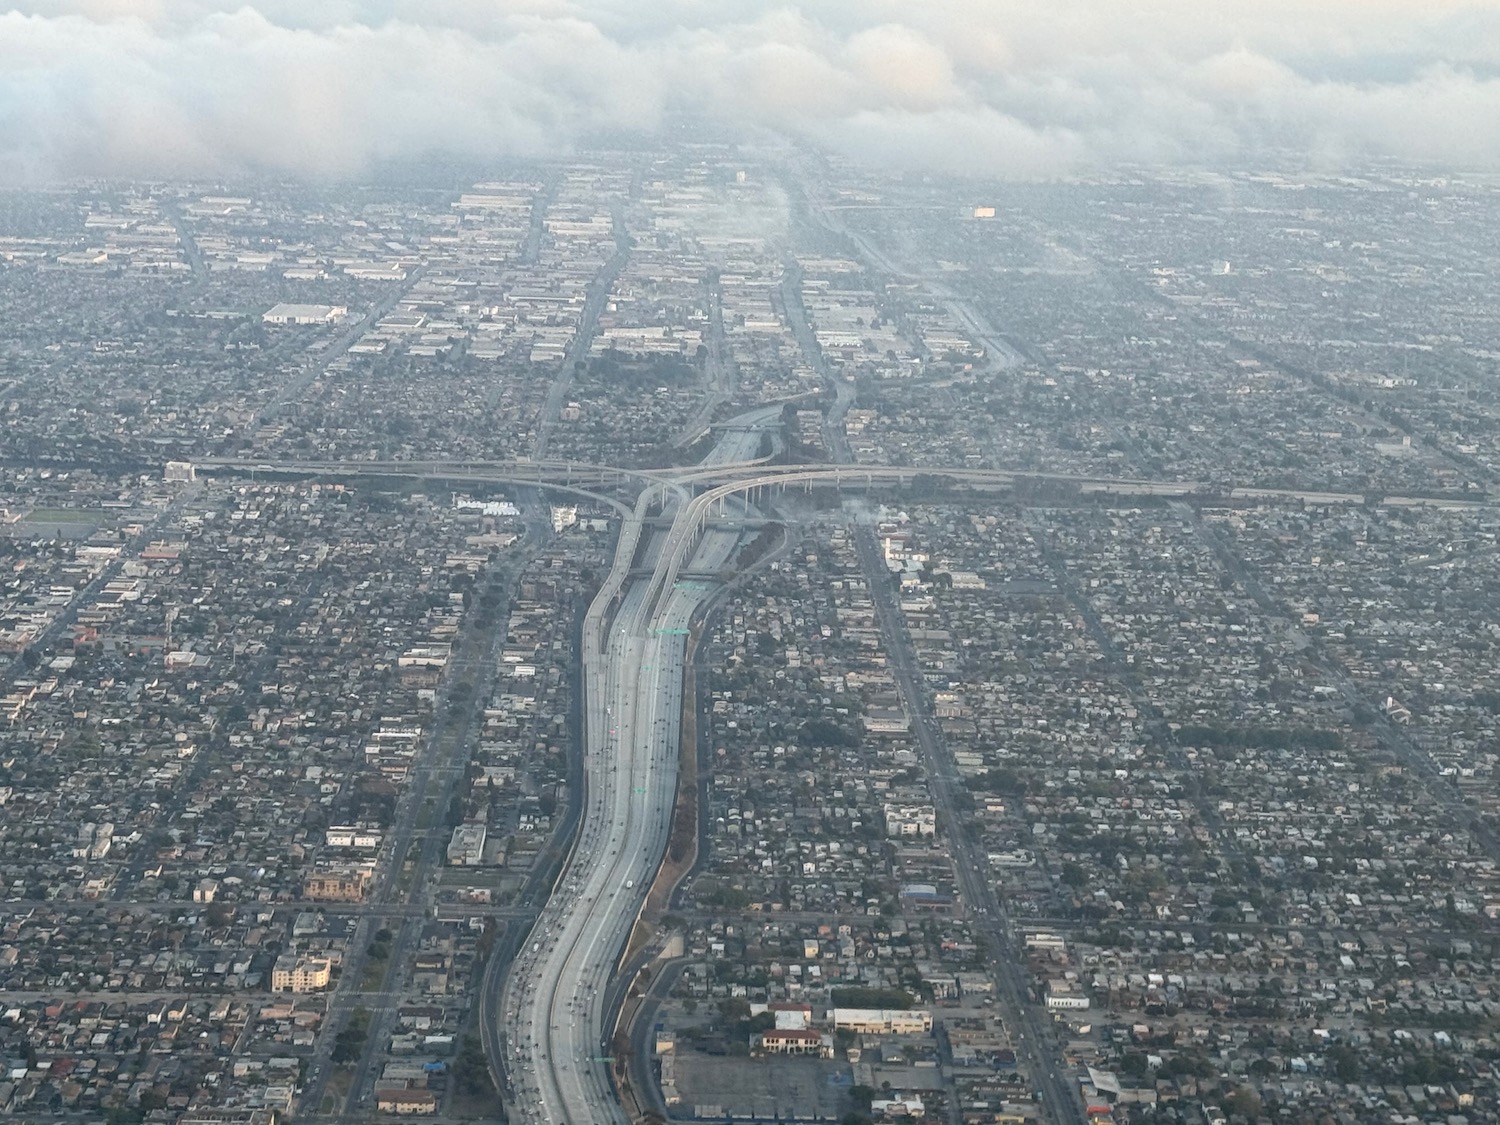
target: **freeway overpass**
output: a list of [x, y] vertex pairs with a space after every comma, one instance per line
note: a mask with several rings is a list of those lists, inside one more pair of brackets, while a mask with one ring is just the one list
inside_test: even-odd
[[[616, 1123], [624, 1120], [607, 1068], [607, 989], [668, 843], [676, 794], [686, 637], [692, 619], [717, 590], [715, 582], [676, 582], [683, 568], [716, 573], [730, 563], [750, 512], [741, 504], [692, 496], [671, 482], [648, 483], [623, 523], [613, 564], [586, 616], [583, 633], [584, 751], [583, 821], [553, 893], [514, 962], [499, 1003], [500, 1033], [492, 1037], [511, 1119], [533, 1122]], [[761, 429], [778, 424], [777, 411], [763, 411], [748, 425], [723, 432], [711, 458], [737, 464], [758, 447]], [[726, 527], [713, 527], [711, 509], [726, 512]], [[651, 515], [658, 506], [672, 517], [666, 527]]]
[[[511, 967], [486, 1044], [513, 1117], [533, 1122], [623, 1122], [607, 1068], [606, 990], [666, 847], [675, 797], [686, 633], [690, 623], [719, 587], [712, 579], [728, 565], [745, 529], [758, 521], [749, 501], [762, 491], [830, 484], [839, 487], [912, 487], [920, 478], [943, 477], [971, 486], [997, 488], [1038, 480], [1073, 484], [1083, 491], [1178, 498], [1200, 491], [1200, 483], [993, 470], [827, 464], [773, 465], [755, 456], [761, 431], [779, 424], [779, 411], [765, 407], [745, 424], [725, 428], [709, 458], [693, 467], [643, 470], [565, 461], [204, 461], [200, 468], [305, 475], [439, 478], [557, 488], [610, 504], [624, 516], [614, 563], [585, 620], [582, 649], [585, 729], [581, 827], [551, 896]], [[1359, 494], [1261, 489], [1245, 492], [1246, 500], [1305, 500], [1315, 503], [1362, 503]], [[595, 488], [637, 487], [633, 508]]]
[[[734, 485], [730, 492], [798, 486], [831, 485], [850, 488], [910, 488], [925, 480], [978, 489], [995, 489], [1038, 484], [1073, 486], [1081, 493], [1178, 499], [1206, 496], [1245, 502], [1302, 502], [1319, 505], [1357, 505], [1371, 499], [1364, 494], [1323, 488], [1269, 488], [1193, 480], [1154, 480], [1145, 478], [946, 466], [891, 466], [842, 463], [770, 464], [767, 458], [710, 459], [693, 466], [644, 469], [555, 460], [268, 460], [209, 458], [193, 462], [200, 471], [246, 474], [346, 477], [436, 478], [450, 481], [542, 487], [600, 499], [597, 489], [670, 485], [682, 490]], [[1378, 496], [1379, 503], [1390, 506], [1436, 505], [1450, 507], [1492, 506], [1493, 497], [1401, 496]], [[727, 429], [722, 436], [727, 439], [756, 430]]]

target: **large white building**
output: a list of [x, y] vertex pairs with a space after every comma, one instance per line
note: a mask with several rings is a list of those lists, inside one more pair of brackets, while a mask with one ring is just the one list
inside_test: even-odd
[[910, 805], [886, 804], [884, 810], [887, 837], [933, 837], [936, 833], [936, 816], [934, 806], [926, 805], [914, 806]]
[[450, 864], [460, 866], [474, 866], [482, 864], [487, 833], [486, 825], [467, 823], [456, 826], [447, 849], [447, 859]]
[[1083, 1010], [1090, 1008], [1090, 1000], [1080, 987], [1069, 981], [1062, 979], [1052, 979], [1047, 982], [1045, 1005], [1050, 1010]]
[[88, 822], [79, 827], [77, 841], [72, 853], [75, 858], [94, 860], [104, 859], [111, 851], [114, 824], [107, 822], [100, 824]]
[[834, 1041], [831, 1035], [811, 1029], [775, 1029], [766, 1031], [756, 1036], [754, 1052], [761, 1054], [812, 1055], [830, 1059], [834, 1057]]
[[381, 845], [382, 837], [380, 830], [360, 825], [332, 825], [325, 830], [325, 844], [330, 847], [377, 851]]
[[331, 323], [347, 315], [347, 307], [341, 306], [279, 303], [262, 314], [263, 323], [280, 326], [297, 325], [322, 325]]

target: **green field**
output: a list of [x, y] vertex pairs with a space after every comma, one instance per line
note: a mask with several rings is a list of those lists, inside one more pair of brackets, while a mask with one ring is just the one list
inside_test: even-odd
[[77, 509], [47, 509], [39, 508], [27, 513], [21, 522], [29, 524], [54, 525], [82, 525], [97, 526], [101, 521], [101, 513]]

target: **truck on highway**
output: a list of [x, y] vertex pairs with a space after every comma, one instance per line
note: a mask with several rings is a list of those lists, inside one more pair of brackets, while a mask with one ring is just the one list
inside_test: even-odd
[[625, 883], [626, 889], [633, 889], [634, 885], [634, 879], [627, 879]]

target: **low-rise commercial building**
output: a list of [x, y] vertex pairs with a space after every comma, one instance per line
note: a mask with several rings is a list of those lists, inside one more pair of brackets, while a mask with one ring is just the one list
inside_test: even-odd
[[833, 1008], [831, 1014], [835, 1030], [847, 1030], [860, 1034], [878, 1035], [895, 1034], [927, 1034], [933, 1029], [933, 1019], [931, 1011], [923, 1009], [900, 1010], [891, 1009]]

